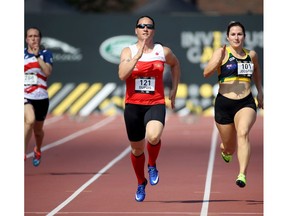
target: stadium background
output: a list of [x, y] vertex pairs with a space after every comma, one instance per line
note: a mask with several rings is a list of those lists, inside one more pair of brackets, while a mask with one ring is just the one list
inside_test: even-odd
[[[213, 7], [205, 1], [167, 1], [162, 0], [154, 1], [105, 1], [95, 1], [94, 5], [88, 4], [84, 7], [85, 0], [81, 5], [74, 2], [71, 6], [71, 1], [39, 1], [25, 0], [25, 27], [36, 26], [42, 30], [43, 37], [42, 41], [44, 46], [53, 52], [54, 60], [54, 68], [53, 73], [49, 80], [49, 89], [50, 105], [49, 112], [53, 115], [61, 115], [65, 113], [74, 116], [86, 116], [94, 112], [110, 115], [122, 113], [125, 89], [124, 83], [118, 79], [118, 70], [119, 56], [122, 48], [136, 41], [134, 30], [135, 23], [138, 17], [143, 14], [152, 16], [156, 23], [156, 31], [155, 40], [170, 47], [180, 60], [182, 73], [177, 97], [175, 110], [179, 115], [196, 114], [213, 115], [213, 101], [217, 91], [217, 75], [205, 80], [202, 74], [204, 66], [212, 55], [213, 50], [226, 43], [226, 27], [231, 20], [241, 21], [246, 26], [246, 47], [257, 51], [262, 71], [264, 75], [263, 59], [263, 2], [255, 0], [238, 7], [237, 11], [232, 10], [239, 4], [223, 1]], [[165, 76], [166, 96], [169, 89], [170, 80], [169, 73], [169, 68], [166, 69]], [[118, 2], [118, 9], [111, 3], [109, 8], [109, 2]], [[257, 92], [253, 84], [253, 92], [255, 97]], [[243, 5], [250, 6], [250, 7], [244, 9]]]

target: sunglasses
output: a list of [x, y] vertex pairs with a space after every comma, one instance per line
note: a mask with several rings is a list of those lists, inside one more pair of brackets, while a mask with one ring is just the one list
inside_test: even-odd
[[142, 29], [144, 29], [146, 27], [149, 29], [154, 29], [154, 25], [152, 24], [139, 24], [135, 27]]

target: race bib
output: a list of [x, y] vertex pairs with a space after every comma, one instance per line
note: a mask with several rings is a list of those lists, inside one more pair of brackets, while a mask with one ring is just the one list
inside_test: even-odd
[[238, 75], [241, 76], [251, 77], [253, 73], [254, 69], [254, 64], [252, 63], [238, 63]]
[[136, 79], [135, 80], [135, 91], [139, 93], [144, 93], [153, 94], [155, 91], [155, 78], [153, 77], [141, 77]]
[[37, 85], [37, 75], [35, 74], [25, 74], [24, 79], [24, 85]]

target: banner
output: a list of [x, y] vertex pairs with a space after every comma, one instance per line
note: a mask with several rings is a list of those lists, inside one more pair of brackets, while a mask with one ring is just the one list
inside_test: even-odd
[[[43, 37], [42, 42], [45, 47], [52, 51], [54, 59], [53, 74], [49, 78], [50, 112], [58, 116], [69, 111], [74, 115], [82, 114], [86, 115], [96, 111], [103, 112], [103, 103], [113, 108], [111, 113], [120, 112], [123, 107], [123, 99], [125, 90], [124, 83], [118, 77], [118, 67], [121, 50], [125, 47], [136, 42], [135, 27], [138, 17], [134, 15], [109, 15], [105, 14], [88, 15], [52, 14], [54, 15], [25, 14], [25, 29], [32, 26], [36, 26], [41, 29]], [[152, 17], [155, 21], [155, 41], [171, 48], [180, 61], [181, 67], [181, 81], [177, 97], [176, 112], [189, 113], [193, 112], [203, 114], [206, 110], [210, 115], [214, 97], [217, 92], [217, 75], [207, 78], [203, 78], [203, 69], [210, 58], [214, 50], [227, 43], [226, 36], [226, 29], [230, 20], [239, 21], [244, 24], [246, 31], [245, 48], [253, 49], [257, 52], [261, 69], [264, 75], [263, 60], [263, 16], [257, 15], [217, 16], [193, 15], [159, 15]], [[164, 74], [166, 90], [168, 92], [170, 78], [169, 67]], [[253, 92], [255, 97], [257, 92], [253, 85]]]

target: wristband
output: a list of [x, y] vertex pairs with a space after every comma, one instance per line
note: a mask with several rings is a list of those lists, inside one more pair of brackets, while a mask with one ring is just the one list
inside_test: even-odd
[[40, 56], [40, 54], [35, 55], [36, 58], [39, 58]]

